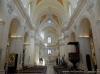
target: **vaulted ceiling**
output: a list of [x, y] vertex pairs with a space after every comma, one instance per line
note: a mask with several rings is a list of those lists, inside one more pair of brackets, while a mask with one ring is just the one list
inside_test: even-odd
[[38, 22], [40, 23], [46, 19], [51, 18], [53, 18], [57, 23], [61, 22], [61, 24], [64, 24], [65, 18], [67, 20], [68, 11], [68, 7], [69, 3], [68, 0], [32, 0], [32, 1], [34, 5], [32, 6], [34, 6], [33, 9], [33, 13], [34, 19], [33, 17], [35, 24]]
[[[44, 31], [45, 33], [45, 31], [49, 33], [47, 34], [51, 33], [54, 34], [55, 37], [55, 34], [59, 36], [60, 36], [60, 33], [65, 24], [66, 20], [67, 22], [68, 17], [68, 13], [69, 1], [67, 0], [31, 0], [32, 4], [32, 7], [33, 17], [34, 15], [33, 19], [35, 26], [36, 30], [40, 31]], [[48, 23], [48, 21], [51, 21], [51, 23]]]

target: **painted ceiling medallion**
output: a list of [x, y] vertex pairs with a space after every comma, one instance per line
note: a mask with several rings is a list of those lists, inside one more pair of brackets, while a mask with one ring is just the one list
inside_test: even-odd
[[56, 0], [62, 5], [64, 5], [64, 0]]
[[37, 5], [43, 1], [41, 0], [37, 0], [36, 5]]

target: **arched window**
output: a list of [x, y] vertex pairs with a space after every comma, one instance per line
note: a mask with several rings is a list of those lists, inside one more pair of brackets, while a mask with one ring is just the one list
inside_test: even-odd
[[48, 37], [48, 43], [51, 43], [51, 37]]

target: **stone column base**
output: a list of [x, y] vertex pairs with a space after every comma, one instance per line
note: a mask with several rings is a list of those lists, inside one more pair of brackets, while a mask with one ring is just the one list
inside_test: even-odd
[[5, 71], [0, 69], [0, 74], [5, 74]]
[[100, 74], [100, 69], [97, 69], [97, 74]]

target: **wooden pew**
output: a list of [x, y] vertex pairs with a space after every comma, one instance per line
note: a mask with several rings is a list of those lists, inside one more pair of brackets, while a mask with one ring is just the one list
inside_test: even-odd
[[23, 70], [21, 70], [17, 73], [26, 73], [39, 74], [46, 74], [47, 68], [46, 66], [32, 66], [34, 67], [27, 68]]
[[67, 68], [63, 66], [54, 66], [54, 70], [56, 74], [61, 74], [63, 70], [64, 71], [67, 71]]

